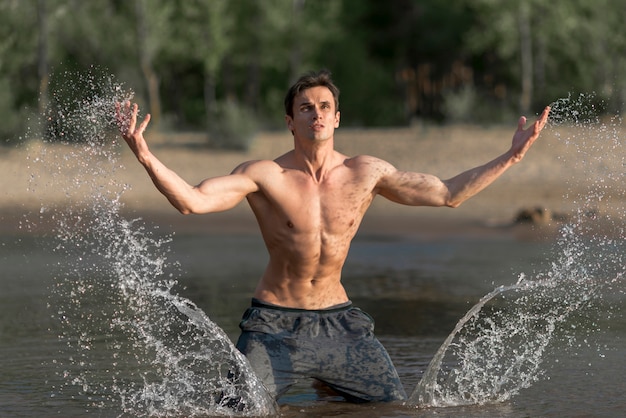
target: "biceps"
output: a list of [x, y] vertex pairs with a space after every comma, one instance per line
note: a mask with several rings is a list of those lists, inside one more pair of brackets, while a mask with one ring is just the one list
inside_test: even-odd
[[445, 183], [436, 176], [419, 173], [398, 171], [383, 178], [379, 187], [379, 194], [384, 197], [390, 200], [401, 204], [415, 206], [443, 206], [447, 205], [449, 195], [449, 191]]
[[247, 176], [239, 174], [231, 174], [231, 175], [213, 178], [205, 180], [193, 188], [197, 197], [195, 206], [193, 210], [194, 213], [218, 212], [230, 209], [234, 207], [239, 203], [249, 194], [258, 190], [257, 184]]

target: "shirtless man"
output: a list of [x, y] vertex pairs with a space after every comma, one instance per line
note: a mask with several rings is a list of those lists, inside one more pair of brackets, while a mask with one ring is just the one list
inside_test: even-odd
[[149, 114], [137, 125], [137, 104], [124, 103], [118, 114], [122, 135], [161, 193], [183, 214], [200, 214], [229, 210], [246, 198], [258, 222], [269, 253], [269, 261], [255, 291], [251, 307], [245, 312], [241, 323], [242, 333], [237, 344], [267, 387], [278, 398], [301, 378], [314, 378], [353, 402], [403, 400], [406, 395], [390, 358], [373, 333], [373, 321], [367, 314], [352, 305], [341, 282], [341, 272], [352, 240], [368, 207], [377, 195], [404, 205], [456, 207], [489, 185], [513, 165], [521, 160], [539, 135], [547, 121], [550, 110], [547, 106], [536, 122], [525, 130], [526, 117], [520, 118], [510, 149], [492, 161], [444, 181], [430, 174], [400, 171], [387, 162], [372, 156], [346, 156], [334, 150], [334, 130], [339, 127], [338, 90], [327, 71], [304, 75], [290, 88], [285, 99], [286, 123], [294, 138], [294, 149], [274, 160], [248, 161], [239, 166], [229, 175], [206, 179], [194, 187], [160, 162], [150, 151], [143, 135], [150, 119]]

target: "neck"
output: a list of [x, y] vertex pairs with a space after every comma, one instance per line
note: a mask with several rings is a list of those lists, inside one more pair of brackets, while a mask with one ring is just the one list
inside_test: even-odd
[[294, 148], [294, 155], [296, 163], [299, 167], [317, 181], [321, 181], [326, 173], [335, 165], [335, 152], [332, 139], [321, 142], [307, 142], [295, 141]]

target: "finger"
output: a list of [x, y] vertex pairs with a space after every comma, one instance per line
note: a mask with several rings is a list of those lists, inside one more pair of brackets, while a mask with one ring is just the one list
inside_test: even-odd
[[147, 114], [144, 119], [139, 126], [137, 130], [139, 133], [143, 133], [145, 130], [151, 118], [151, 114]]
[[518, 130], [524, 130], [524, 126], [525, 126], [527, 120], [525, 116], [521, 116], [518, 121]]
[[121, 107], [119, 102], [116, 102], [115, 105], [115, 116], [118, 128], [121, 127], [122, 119], [120, 111]]
[[544, 125], [548, 120], [551, 109], [551, 107], [550, 106], [546, 106], [544, 110], [542, 116], [543, 121], [544, 119]]
[[[138, 106], [135, 102], [132, 107], [132, 111], [130, 117], [130, 122], [128, 128], [128, 132], [131, 133], [135, 131], [138, 108]], [[128, 107], [130, 107], [130, 104], [128, 104]]]
[[549, 113], [551, 109], [548, 105], [543, 111], [541, 115], [539, 117], [536, 122], [536, 127], [537, 127], [539, 131], [543, 129], [547, 122], [548, 121]]
[[[128, 121], [127, 110], [126, 112], [127, 107], [125, 103], [116, 102], [115, 105], [116, 119], [118, 128], [123, 135], [124, 133], [125, 135]], [[124, 109], [121, 108], [124, 106]]]
[[[120, 113], [121, 117], [125, 120], [129, 119], [130, 111], [130, 103], [129, 101], [125, 101], [121, 104], [120, 105]], [[123, 105], [123, 109], [122, 107]]]

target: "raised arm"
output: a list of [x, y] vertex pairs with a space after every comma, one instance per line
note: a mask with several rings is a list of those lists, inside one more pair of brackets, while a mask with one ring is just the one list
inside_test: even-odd
[[431, 175], [408, 172], [403, 172], [391, 169], [380, 179], [378, 189], [381, 195], [393, 201], [407, 205], [422, 206], [443, 206], [456, 207], [488, 186], [513, 165], [522, 160], [528, 150], [539, 136], [548, 119], [550, 107], [546, 107], [535, 123], [525, 130], [526, 118], [522, 116], [519, 120], [517, 129], [513, 137], [511, 148], [505, 153], [484, 165], [466, 171], [448, 180], [443, 180]]
[[122, 136], [139, 161], [143, 165], [157, 188], [177, 210], [184, 214], [217, 212], [227, 210], [234, 207], [249, 194], [258, 190], [256, 183], [241, 171], [225, 176], [206, 179], [196, 186], [192, 186], [167, 167], [151, 152], [143, 135], [151, 117], [147, 114], [143, 121], [137, 126], [137, 118], [138, 108], [137, 103], [131, 106], [128, 101], [123, 105], [117, 104], [117, 118]]

